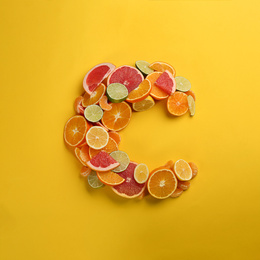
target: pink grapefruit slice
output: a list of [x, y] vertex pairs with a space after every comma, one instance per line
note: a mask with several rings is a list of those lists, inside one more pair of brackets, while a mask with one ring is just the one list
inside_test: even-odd
[[110, 63], [102, 63], [95, 66], [90, 70], [88, 72], [85, 76], [83, 80], [83, 87], [88, 94], [91, 95], [91, 94], [100, 84], [105, 78], [107, 78], [110, 73], [115, 69], [115, 65], [114, 65]]
[[165, 92], [169, 95], [173, 94], [176, 90], [176, 82], [172, 74], [167, 70], [165, 70], [159, 78], [155, 81], [155, 85]]
[[111, 84], [112, 83], [120, 83], [124, 85], [128, 90], [128, 93], [137, 88], [139, 85], [144, 79], [144, 78], [141, 72], [137, 69], [131, 66], [124, 65], [117, 68], [109, 75], [107, 81], [107, 85]]

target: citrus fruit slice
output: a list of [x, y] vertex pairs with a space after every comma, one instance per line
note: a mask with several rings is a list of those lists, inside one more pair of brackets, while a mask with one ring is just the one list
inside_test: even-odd
[[140, 184], [135, 181], [134, 176], [134, 171], [137, 164], [133, 162], [130, 162], [127, 168], [122, 172], [118, 174], [126, 180], [121, 184], [116, 186], [111, 187], [113, 188], [111, 189], [117, 194], [125, 198], [135, 198], [139, 196], [144, 192], [145, 188], [145, 184]]
[[136, 61], [135, 65], [137, 69], [139, 69], [144, 76], [146, 76], [151, 73], [155, 71], [154, 70], [150, 68], [149, 67], [150, 63], [146, 62], [148, 61], [138, 60], [140, 61]]
[[176, 161], [173, 168], [174, 172], [176, 175], [178, 179], [178, 180], [183, 181], [189, 181], [192, 177], [192, 170], [190, 166], [185, 160], [181, 159], [180, 159]]
[[128, 94], [128, 90], [123, 84], [119, 83], [112, 83], [108, 85], [106, 92], [108, 99], [113, 103], [119, 103], [123, 101], [127, 98]]
[[105, 111], [101, 121], [105, 127], [106, 127], [110, 130], [118, 131], [121, 130], [127, 126], [130, 121], [131, 115], [132, 115], [132, 111], [129, 105], [125, 102], [120, 102], [122, 103], [111, 103], [112, 109], [109, 111]]
[[86, 164], [90, 159], [89, 151], [89, 147], [86, 143], [86, 145], [82, 146], [80, 149], [79, 155], [80, 159], [84, 164], [85, 166]]
[[112, 106], [108, 103], [108, 99], [106, 95], [105, 95], [99, 100], [99, 104], [102, 109], [106, 111], [110, 111], [112, 108]]
[[194, 92], [191, 90], [184, 92], [187, 96], [191, 95], [193, 97], [194, 101], [196, 101], [196, 97]]
[[115, 140], [110, 137], [109, 138], [108, 142], [106, 146], [100, 150], [92, 149], [94, 148], [89, 148], [89, 154], [90, 158], [92, 158], [102, 150], [110, 154], [112, 152], [118, 150], [118, 146]]
[[164, 73], [161, 72], [154, 72], [150, 74], [145, 78], [151, 83], [151, 90], [150, 94], [153, 98], [157, 100], [161, 100], [167, 98], [169, 95], [164, 91], [157, 86], [156, 87], [155, 83], [159, 77]]
[[88, 129], [88, 124], [84, 117], [80, 115], [78, 115], [71, 117], [66, 123], [64, 129], [64, 139], [66, 143], [70, 146], [74, 147], [79, 145], [83, 142], [86, 135], [86, 133]]
[[186, 191], [190, 186], [190, 182], [188, 181], [178, 181], [177, 187], [183, 190], [184, 191]]
[[130, 92], [126, 100], [127, 102], [132, 103], [138, 102], [144, 100], [147, 96], [148, 98], [150, 91], [151, 93], [151, 85], [150, 81], [149, 81], [145, 79], [145, 80], [142, 81], [137, 88]]
[[81, 160], [80, 155], [80, 148], [76, 147], [74, 151], [76, 157], [80, 162], [83, 166], [86, 166], [86, 163]]
[[188, 111], [188, 101], [187, 96], [185, 93], [179, 92], [175, 92], [174, 94], [168, 97], [167, 104], [167, 108], [170, 114], [177, 116], [180, 116], [184, 114]]
[[87, 178], [89, 185], [93, 188], [99, 188], [104, 186], [105, 185], [101, 182], [97, 176], [96, 172], [92, 170], [90, 174], [88, 174]]
[[140, 112], [147, 110], [151, 108], [155, 105], [155, 103], [152, 97], [150, 96], [147, 97], [147, 98], [141, 101], [134, 103], [133, 102], [133, 106], [132, 106], [135, 111]]
[[124, 182], [125, 180], [124, 178], [118, 175], [118, 174], [111, 171], [106, 171], [108, 172], [97, 172], [97, 175], [100, 181], [105, 184], [108, 185], [113, 186], [118, 185]]
[[160, 76], [155, 82], [155, 85], [159, 87], [161, 89], [166, 93], [169, 95], [173, 94], [175, 92], [176, 88], [176, 82], [172, 74], [167, 70], [165, 71]]
[[84, 113], [85, 118], [89, 121], [92, 122], [96, 122], [100, 120], [101, 120], [101, 119], [103, 115], [103, 110], [99, 107], [101, 106], [95, 105], [89, 105], [91, 106], [86, 107]]
[[115, 69], [115, 65], [114, 65], [110, 63], [102, 63], [95, 66], [90, 70], [88, 72], [85, 76], [83, 80], [83, 87], [88, 94], [90, 95], [107, 76]]
[[99, 126], [92, 126], [88, 131], [86, 135], [86, 139], [88, 146], [94, 149], [101, 149], [105, 147], [107, 145], [109, 138], [108, 132], [103, 128]]
[[154, 197], [158, 199], [163, 199], [167, 198], [176, 190], [177, 186], [177, 180], [173, 172], [173, 171], [168, 168], [160, 168], [151, 172], [150, 176], [147, 183], [147, 187], [150, 194]]
[[82, 103], [83, 107], [86, 107], [91, 105], [96, 104], [98, 103], [105, 93], [106, 89], [106, 87], [102, 82], [91, 94], [90, 96], [87, 92], [84, 94]]
[[83, 98], [84, 97], [80, 96], [76, 98], [74, 104], [74, 108], [77, 114], [84, 115], [84, 107], [82, 105]]
[[86, 177], [90, 174], [92, 170], [88, 167], [84, 166], [82, 166], [80, 173], [80, 174], [82, 177]]
[[144, 78], [141, 72], [137, 69], [131, 66], [124, 65], [117, 68], [108, 76], [107, 83], [108, 85], [112, 83], [119, 83], [123, 84], [127, 88], [129, 93], [133, 90], [138, 87], [140, 83], [144, 80]]
[[192, 116], [194, 116], [195, 112], [195, 102], [192, 96], [190, 94], [188, 97], [187, 95], [188, 105], [191, 117]]
[[183, 190], [179, 188], [175, 188], [177, 189], [169, 196], [172, 198], [176, 198], [180, 196], [183, 192]]
[[189, 91], [191, 88], [191, 84], [188, 79], [184, 78], [185, 77], [177, 76], [179, 77], [175, 77], [176, 83], [176, 89], [180, 91], [185, 92]]
[[198, 172], [198, 168], [196, 164], [192, 162], [187, 163], [189, 164], [192, 170], [192, 179], [197, 176]]
[[108, 134], [109, 132], [109, 137], [110, 137], [116, 141], [117, 145], [119, 145], [121, 141], [121, 137], [119, 133], [115, 131], [109, 131]]
[[164, 62], [155, 62], [151, 64], [150, 64], [149, 68], [150, 68], [156, 71], [163, 72], [166, 70], [168, 70], [174, 77], [176, 73], [174, 68], [169, 64]]
[[162, 167], [165, 167], [171, 169], [172, 169], [173, 165], [174, 167], [174, 162], [171, 160], [170, 160]]
[[100, 172], [109, 171], [119, 166], [119, 163], [114, 159], [107, 153], [105, 151], [101, 151], [89, 161], [87, 162], [87, 166], [93, 170]]
[[116, 160], [120, 165], [116, 168], [112, 170], [117, 173], [124, 171], [128, 166], [130, 162], [130, 160], [128, 156], [125, 152], [118, 150], [119, 151], [115, 151], [110, 154], [110, 156]]
[[134, 172], [134, 178], [136, 182], [141, 184], [146, 182], [148, 180], [149, 174], [149, 170], [146, 164], [141, 163], [137, 165]]

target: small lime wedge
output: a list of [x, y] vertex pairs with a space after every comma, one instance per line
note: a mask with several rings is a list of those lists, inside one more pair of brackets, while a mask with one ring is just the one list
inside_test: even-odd
[[185, 78], [180, 76], [176, 76], [178, 77], [175, 77], [176, 85], [176, 90], [178, 90], [184, 92], [185, 92], [191, 89], [191, 84], [188, 79]]
[[87, 106], [84, 112], [84, 115], [86, 119], [90, 122], [98, 122], [103, 116], [103, 111], [100, 106], [96, 105], [89, 105], [91, 106]]
[[129, 156], [124, 152], [119, 150], [118, 150], [116, 151], [115, 151], [111, 153], [110, 152], [110, 156], [116, 160], [116, 161], [120, 163], [120, 165], [111, 171], [118, 173], [124, 171], [128, 166], [130, 162]]
[[146, 62], [148, 61], [138, 60], [140, 61], [136, 61], [135, 65], [138, 70], [140, 70], [143, 75], [146, 76], [151, 73], [155, 71], [154, 70], [150, 68], [149, 67], [150, 63]]
[[91, 187], [94, 188], [99, 188], [104, 186], [104, 185], [99, 179], [95, 171], [92, 170], [90, 174], [87, 177], [88, 182]]
[[125, 100], [128, 96], [128, 90], [123, 84], [119, 83], [112, 83], [108, 85], [106, 92], [108, 99], [113, 103], [119, 103]]
[[187, 100], [188, 98], [188, 103], [190, 114], [190, 116], [194, 116], [195, 112], [195, 103], [194, 98], [190, 95], [188, 95]]
[[150, 96], [147, 97], [147, 98], [141, 101], [134, 103], [133, 102], [133, 106], [132, 106], [135, 111], [140, 112], [147, 110], [154, 106], [155, 103], [152, 97]]

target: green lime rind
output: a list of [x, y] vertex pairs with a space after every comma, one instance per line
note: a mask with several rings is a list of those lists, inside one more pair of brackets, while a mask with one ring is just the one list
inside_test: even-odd
[[135, 65], [138, 70], [145, 76], [146, 76], [152, 73], [153, 72], [155, 71], [153, 69], [149, 68], [150, 63], [146, 62], [148, 61], [139, 60], [135, 62]]
[[180, 91], [185, 92], [191, 89], [191, 84], [189, 80], [183, 77], [179, 76], [177, 76], [176, 78], [175, 76], [176, 86], [176, 90]]
[[119, 103], [125, 100], [128, 96], [128, 90], [123, 84], [119, 83], [113, 83], [109, 84], [106, 90], [106, 94], [110, 102], [115, 103]]
[[190, 114], [190, 116], [194, 116], [195, 112], [195, 103], [194, 98], [190, 95], [188, 95], [187, 100], [188, 98], [188, 103]]
[[84, 115], [86, 119], [90, 122], [97, 122], [101, 120], [103, 116], [103, 111], [100, 106], [96, 105], [89, 105], [91, 106], [87, 106], [84, 112]]
[[97, 175], [95, 171], [92, 170], [90, 174], [87, 176], [88, 184], [93, 188], [100, 188], [104, 186], [104, 184], [99, 180]]
[[110, 152], [110, 156], [116, 160], [116, 161], [120, 163], [120, 165], [114, 169], [112, 171], [116, 173], [119, 173], [125, 170], [128, 166], [130, 162], [129, 156], [124, 152], [119, 150], [115, 151], [114, 150], [111, 154]]

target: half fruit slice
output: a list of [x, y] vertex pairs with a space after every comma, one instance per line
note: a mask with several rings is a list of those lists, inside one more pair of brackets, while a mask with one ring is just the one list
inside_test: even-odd
[[180, 159], [176, 161], [173, 168], [174, 172], [176, 175], [178, 179], [178, 180], [183, 181], [189, 181], [192, 177], [192, 170], [190, 166], [185, 160], [181, 159]]
[[155, 85], [157, 86], [169, 95], [173, 94], [175, 92], [176, 88], [176, 82], [172, 74], [167, 70], [165, 71], [164, 71], [162, 75], [156, 80]]
[[97, 175], [100, 181], [105, 184], [111, 186], [119, 185], [120, 184], [124, 182], [125, 180], [124, 178], [118, 175], [118, 174], [111, 171], [106, 171], [108, 172], [97, 172]]
[[140, 70], [144, 76], [146, 76], [151, 73], [155, 71], [154, 70], [150, 68], [149, 69], [150, 63], [146, 62], [148, 61], [138, 60], [135, 64], [136, 68]]
[[150, 91], [151, 93], [151, 82], [146, 79], [142, 81], [137, 88], [130, 92], [126, 100], [127, 102], [131, 103], [135, 103], [144, 100], [147, 96], [148, 98]]

